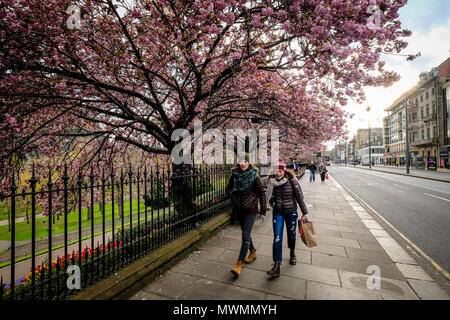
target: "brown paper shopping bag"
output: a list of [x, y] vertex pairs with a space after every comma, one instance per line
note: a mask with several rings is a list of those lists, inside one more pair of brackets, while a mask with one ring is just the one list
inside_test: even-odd
[[303, 221], [299, 219], [298, 221], [299, 227], [299, 233], [302, 240], [304, 244], [308, 247], [314, 247], [318, 245], [317, 234], [315, 230], [312, 222], [308, 221]]

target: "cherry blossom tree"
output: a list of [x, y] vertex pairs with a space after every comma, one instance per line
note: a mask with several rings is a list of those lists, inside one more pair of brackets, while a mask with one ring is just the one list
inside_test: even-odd
[[[43, 160], [38, 166], [42, 171], [50, 165], [61, 173], [65, 162], [73, 175], [95, 163], [101, 167], [110, 167], [126, 149], [140, 150], [142, 157], [169, 156], [176, 142], [171, 139], [173, 131], [180, 128], [192, 129], [193, 120], [201, 119], [206, 128], [251, 128], [256, 123], [261, 127], [281, 129], [282, 154], [289, 158], [301, 150], [307, 152], [320, 146], [325, 141], [345, 134], [342, 129], [345, 115], [344, 107], [348, 99], [364, 101], [364, 87], [387, 85], [398, 79], [398, 75], [386, 69], [380, 55], [387, 53], [397, 53], [408, 45], [403, 39], [411, 34], [400, 26], [398, 11], [407, 0], [152, 0], [72, 0], [4, 0], [0, 6], [0, 172], [5, 186], [11, 185], [8, 175], [12, 166], [11, 158], [30, 155]], [[372, 8], [379, 8], [375, 26]]]

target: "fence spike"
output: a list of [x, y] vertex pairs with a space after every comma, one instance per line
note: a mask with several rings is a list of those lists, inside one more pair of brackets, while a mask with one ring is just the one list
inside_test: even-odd
[[115, 176], [113, 167], [111, 164], [110, 171], [110, 176], [112, 180], [113, 180]]
[[68, 170], [67, 165], [65, 162], [64, 169], [64, 176], [63, 174], [62, 178], [64, 182], [68, 181], [70, 177], [68, 175]]
[[13, 190], [15, 192], [17, 188], [15, 182], [15, 171], [14, 169], [12, 175], [11, 190]]

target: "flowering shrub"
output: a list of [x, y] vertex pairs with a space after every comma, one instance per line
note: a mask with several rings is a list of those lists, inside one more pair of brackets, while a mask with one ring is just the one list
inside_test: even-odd
[[[69, 254], [65, 257], [59, 257], [56, 259], [52, 260], [51, 266], [47, 263], [39, 265], [35, 268], [35, 284], [37, 285], [41, 281], [48, 278], [51, 275], [57, 275], [63, 272], [66, 260], [67, 260], [67, 266], [83, 264], [84, 263], [93, 256], [99, 256], [104, 253], [108, 253], [114, 249], [123, 247], [122, 241], [116, 241], [104, 246], [101, 244], [97, 249], [85, 248], [80, 254], [79, 250], [73, 252], [73, 254]], [[17, 291], [31, 289], [33, 272], [31, 271], [26, 275], [21, 277], [14, 282], [14, 290]], [[11, 292], [11, 283], [5, 283], [7, 284], [0, 283], [0, 297], [7, 297]]]

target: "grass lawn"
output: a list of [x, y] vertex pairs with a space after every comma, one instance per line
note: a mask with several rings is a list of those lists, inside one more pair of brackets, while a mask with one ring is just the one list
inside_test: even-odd
[[[31, 240], [31, 220], [29, 224], [24, 221], [15, 224], [15, 241], [22, 241]], [[40, 239], [48, 236], [49, 221], [48, 217], [43, 217], [41, 218], [36, 218], [36, 239]], [[78, 211], [68, 213], [67, 219], [68, 231], [78, 230], [78, 225], [79, 221], [78, 216]], [[52, 234], [55, 235], [64, 233], [64, 218], [62, 215], [58, 221], [55, 216], [56, 223], [52, 225]], [[0, 226], [0, 240], [11, 240], [11, 234], [8, 230], [8, 225]], [[82, 209], [81, 217], [82, 225], [82, 229], [86, 228], [91, 226], [91, 220], [87, 218], [87, 209]], [[94, 225], [102, 225], [102, 214], [99, 210], [99, 206], [94, 206]], [[112, 204], [106, 204], [105, 209], [105, 223], [112, 220]], [[124, 202], [124, 222], [129, 223], [130, 207], [130, 202]], [[132, 210], [133, 218], [137, 218], [138, 209], [137, 206], [137, 200], [133, 200], [133, 212]], [[141, 219], [145, 214], [145, 206], [141, 202]], [[115, 213], [115, 219], [119, 219], [118, 208], [115, 204], [114, 215]], [[151, 208], [147, 206], [148, 220], [151, 220]], [[159, 211], [161, 214], [169, 212], [168, 207], [165, 210], [161, 209]], [[157, 216], [158, 210], [154, 210], [154, 216]], [[174, 212], [173, 205], [170, 210], [170, 212]]]
[[[0, 221], [3, 220], [8, 220], [8, 216], [7, 207], [5, 201], [1, 202], [0, 203]], [[19, 203], [19, 204], [16, 205], [16, 218], [24, 217], [25, 219], [26, 215], [26, 206]], [[31, 220], [31, 206], [29, 206], [28, 213]], [[42, 209], [37, 204], [36, 209], [39, 213]], [[20, 199], [22, 199], [21, 196]], [[8, 201], [10, 201], [9, 198]]]
[[[15, 224], [15, 241], [24, 241], [31, 240], [31, 212], [29, 212], [30, 216], [30, 223], [22, 221]], [[36, 218], [36, 239], [44, 238], [48, 236], [49, 221], [48, 217]], [[197, 197], [198, 200], [209, 200], [210, 194], [212, 198], [221, 190], [223, 190], [227, 182], [223, 177], [213, 184], [215, 190], [202, 194]], [[78, 229], [79, 215], [78, 210], [71, 212], [67, 215], [68, 232]], [[59, 216], [59, 222], [55, 216], [55, 224], [52, 224], [52, 235], [64, 234], [64, 216]], [[82, 229], [86, 228], [91, 226], [91, 220], [87, 218], [87, 208], [83, 208], [81, 215]], [[0, 226], [0, 240], [11, 240], [11, 234], [8, 230], [8, 225]], [[102, 214], [97, 204], [94, 208], [94, 225], [102, 225]], [[110, 203], [105, 205], [105, 223], [112, 220], [112, 205]], [[129, 222], [130, 208], [130, 201], [124, 201], [124, 223]], [[133, 199], [132, 208], [133, 221], [137, 217], [138, 209], [137, 207], [138, 201]], [[119, 210], [116, 202], [114, 212], [115, 219], [119, 219]], [[145, 206], [142, 200], [140, 204], [141, 214], [141, 218], [145, 213]], [[147, 207], [148, 221], [151, 221], [151, 207]], [[169, 212], [167, 207], [163, 213], [163, 209], [158, 210], [161, 215]], [[170, 214], [174, 212], [173, 204], [170, 208]], [[154, 212], [154, 217], [157, 217], [158, 211], [157, 208]], [[4, 214], [6, 220], [8, 215]], [[0, 217], [4, 216], [0, 212]]]

